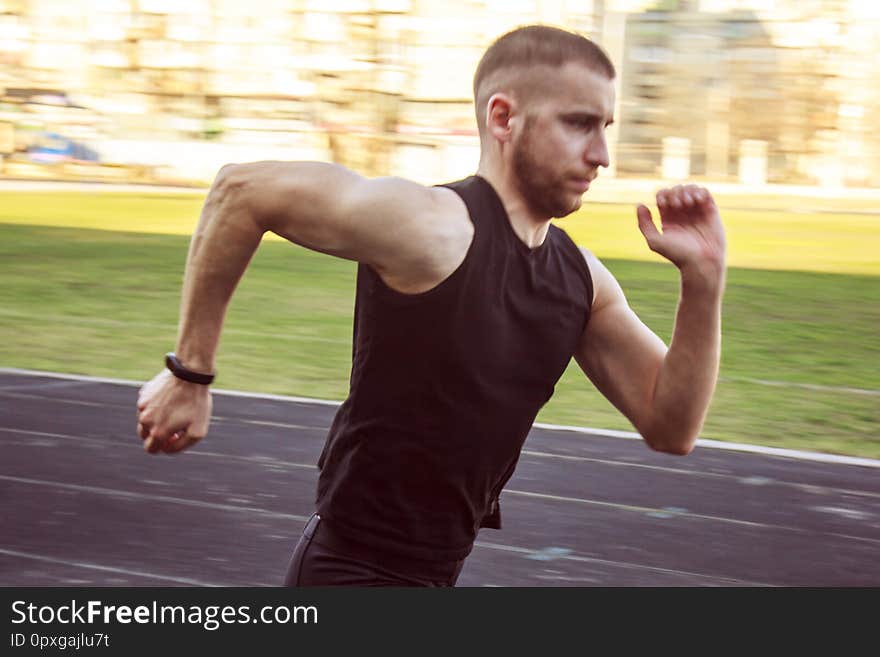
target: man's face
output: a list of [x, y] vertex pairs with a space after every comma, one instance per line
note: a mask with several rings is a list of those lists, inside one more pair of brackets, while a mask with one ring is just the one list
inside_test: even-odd
[[600, 166], [608, 166], [609, 162], [605, 130], [612, 120], [615, 95], [613, 81], [581, 64], [570, 63], [549, 73], [529, 96], [524, 96], [521, 110], [524, 114], [520, 129], [515, 132], [512, 143], [512, 165], [518, 188], [532, 211], [541, 216], [563, 217], [578, 209], [591, 180], [595, 178]]

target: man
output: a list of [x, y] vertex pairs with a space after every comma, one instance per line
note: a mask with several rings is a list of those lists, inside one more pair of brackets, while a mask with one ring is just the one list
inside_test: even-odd
[[647, 206], [637, 206], [638, 225], [650, 249], [669, 259], [681, 272], [681, 295], [669, 348], [633, 314], [616, 279], [591, 252], [579, 248], [549, 220], [574, 212], [600, 167], [609, 165], [605, 131], [613, 119], [615, 69], [601, 49], [583, 37], [546, 26], [530, 26], [503, 36], [486, 51], [475, 74], [474, 89], [482, 152], [477, 175], [433, 189], [397, 178], [368, 179], [331, 164], [266, 162], [223, 167], [211, 189], [191, 244], [184, 283], [176, 359], [141, 390], [138, 432], [148, 452], [179, 453], [206, 435], [211, 411], [210, 381], [225, 309], [264, 232], [271, 231], [308, 248], [359, 262], [350, 395], [335, 416], [320, 462], [316, 510], [295, 550], [286, 581], [289, 585], [453, 585], [480, 527], [500, 527], [499, 494], [514, 470], [526, 433], [573, 355], [594, 385], [630, 420], [651, 448], [674, 454], [689, 454], [701, 428], [716, 383], [720, 350], [720, 310], [725, 278], [725, 235], [717, 209], [707, 190], [690, 185], [663, 190], [656, 195], [663, 231], [658, 232]]

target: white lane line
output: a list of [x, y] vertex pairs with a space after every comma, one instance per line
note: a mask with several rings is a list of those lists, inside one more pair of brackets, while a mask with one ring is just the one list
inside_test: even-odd
[[[745, 483], [740, 475], [706, 472], [623, 461], [541, 452], [533, 450], [523, 450], [522, 455], [532, 457], [594, 463], [617, 467], [638, 468], [678, 475], [733, 481], [737, 483]], [[295, 462], [280, 460], [265, 456], [243, 456], [205, 451], [199, 447], [188, 451], [194, 456], [203, 456], [225, 460], [231, 460], [276, 467], [289, 467], [298, 469], [317, 470], [316, 464]], [[767, 481], [767, 485], [772, 485], [792, 488], [808, 494], [821, 495], [833, 494], [880, 498], [880, 493], [800, 483], [774, 479]], [[109, 446], [130, 449], [128, 442], [113, 442], [105, 439], [0, 426], [0, 432], [88, 442], [105, 447]], [[288, 428], [311, 428], [272, 422], [273, 426], [278, 425]], [[227, 419], [215, 417], [211, 421]], [[264, 424], [254, 421], [255, 424]]]
[[[204, 508], [250, 512], [273, 517], [296, 520], [304, 523], [309, 519], [305, 516], [275, 512], [260, 508], [210, 503], [159, 495], [148, 495], [113, 489], [1, 475], [0, 480], [86, 492], [131, 499], [147, 499], [155, 501], [162, 501]], [[649, 511], [671, 513], [666, 510], [627, 506], [617, 504], [516, 491], [506, 491], [509, 493], [574, 502], [621, 508], [626, 510]], [[478, 542], [479, 546], [521, 553], [536, 554], [535, 550], [497, 544]], [[738, 524], [763, 526], [757, 523], [675, 512], [675, 516], [688, 515], [706, 519]], [[567, 555], [561, 558], [579, 561], [601, 561], [575, 555]], [[766, 527], [803, 532], [803, 530], [771, 525]], [[859, 537], [848, 537], [871, 543], [880, 543], [880, 541]], [[653, 569], [654, 567], [631, 564], [632, 567]], [[666, 569], [660, 569], [670, 573], [683, 572]], [[609, 562], [604, 563], [627, 565], [623, 562]], [[698, 573], [685, 573], [699, 576]]]
[[[105, 566], [92, 563], [62, 559], [2, 548], [0, 548], [0, 554], [21, 558], [81, 568], [173, 582], [194, 586], [215, 587], [227, 585], [206, 582], [189, 578], [174, 577], [124, 568]], [[641, 570], [678, 576], [686, 576], [713, 581], [759, 586], [772, 586], [767, 584], [750, 582], [736, 579], [646, 565], [572, 555], [566, 555], [559, 558], [563, 560], [597, 564], [633, 570]], [[528, 556], [536, 554], [535, 550], [513, 546], [477, 541], [474, 547], [491, 550], [500, 551]]]
[[[754, 582], [732, 578], [705, 574], [634, 563], [588, 557], [575, 554], [567, 554], [557, 558], [563, 561], [573, 561], [583, 563], [591, 563], [636, 570], [641, 570], [677, 576], [686, 576], [720, 582], [739, 584], [749, 586], [771, 587], [776, 585]], [[537, 550], [482, 541], [476, 541], [475, 547], [523, 555], [528, 557], [538, 553]]]
[[656, 514], [673, 517], [692, 518], [766, 529], [787, 529], [798, 532], [804, 532], [798, 528], [792, 528], [771, 524], [694, 513], [686, 511], [675, 510], [653, 507], [647, 507], [597, 500], [564, 496], [513, 489], [507, 489], [502, 492], [502, 497], [508, 494], [547, 500], [580, 504], [633, 512], [641, 514]]
[[[739, 580], [690, 572], [631, 563], [599, 559], [569, 554], [559, 558], [565, 560], [581, 562], [598, 563], [620, 567], [696, 577], [713, 580], [740, 582]], [[69, 565], [156, 578], [202, 586], [215, 586], [193, 580], [188, 580], [101, 566], [32, 555], [0, 548], [0, 553]], [[1, 479], [51, 485], [104, 494], [119, 495], [125, 497], [146, 497], [141, 495], [110, 489], [103, 489], [65, 484], [61, 486], [55, 482], [44, 482], [0, 475]], [[538, 554], [536, 550], [500, 544], [477, 541], [475, 547], [527, 555]], [[309, 518], [287, 514], [278, 514], [269, 511], [244, 507], [233, 507], [211, 504], [210, 507], [233, 508], [237, 510], [257, 511], [267, 515], [281, 515], [285, 517], [306, 522]], [[149, 498], [166, 500], [170, 498], [159, 496]], [[176, 498], [171, 498], [172, 501], [181, 501]]]
[[86, 382], [76, 381], [57, 381], [55, 382], [44, 382], [33, 384], [16, 384], [0, 386], [0, 392], [19, 392], [27, 390], [40, 390], [64, 388], [82, 386]]
[[[645, 514], [659, 514], [678, 517], [685, 517], [750, 526], [781, 529], [798, 532], [804, 531], [798, 528], [686, 512], [650, 507], [645, 507], [581, 498], [570, 497], [513, 489], [507, 489], [503, 492], [517, 495], [598, 506]], [[310, 464], [282, 461], [260, 456], [250, 457], [200, 451], [192, 451], [193, 456], [207, 456], [213, 458], [251, 463], [258, 465], [277, 467], [289, 467], [314, 471], [317, 466]], [[64, 434], [0, 427], [0, 432], [17, 433], [36, 436], [89, 442], [103, 446], [113, 445], [122, 448], [127, 446], [117, 443], [110, 443], [102, 439]], [[858, 540], [872, 542], [880, 542], [876, 539], [833, 533], [831, 535], [850, 540]], [[735, 479], [740, 478], [710, 473], [696, 473]], [[613, 465], [643, 465], [612, 462], [607, 462]], [[581, 457], [572, 457], [562, 456], [567, 459], [588, 460]], [[805, 490], [811, 493], [810, 487], [806, 485]], [[651, 469], [657, 466], [643, 466]], [[684, 474], [694, 474], [685, 470]], [[797, 487], [797, 483], [791, 485]], [[557, 455], [547, 455], [553, 457]]]
[[0, 367], [0, 374], [7, 374], [27, 376], [42, 377], [64, 379], [94, 383], [106, 383], [141, 387], [146, 382], [126, 379], [99, 377], [74, 374], [32, 370], [15, 368]]
[[728, 524], [747, 526], [762, 529], [790, 531], [798, 534], [813, 533], [851, 540], [855, 539], [874, 544], [880, 544], [880, 540], [868, 537], [858, 537], [832, 532], [809, 530], [802, 528], [783, 525], [765, 523], [694, 513], [675, 509], [665, 508], [645, 507], [605, 501], [563, 496], [512, 489], [502, 490], [502, 497], [507, 494], [511, 494], [526, 497], [608, 508], [618, 510], [633, 512], [646, 515], [704, 520]]
[[[724, 480], [731, 480], [740, 483], [748, 483], [747, 479], [740, 475], [692, 470], [625, 461], [619, 461], [589, 457], [550, 453], [532, 450], [523, 450], [522, 455], [532, 457], [595, 463], [617, 467], [636, 468], [679, 475]], [[880, 493], [858, 490], [846, 489], [829, 486], [810, 484], [773, 479], [768, 479], [765, 485], [789, 487], [794, 488], [802, 492], [813, 494], [825, 494], [829, 493], [876, 498], [880, 498]]]
[[[855, 457], [755, 445], [737, 443], [707, 439], [698, 439], [695, 444], [699, 447], [744, 452], [801, 460], [813, 461], [845, 465], [851, 465], [876, 468], [880, 468], [880, 460], [861, 457]], [[534, 423], [535, 428], [557, 431], [564, 431], [577, 433], [638, 440], [642, 439], [639, 433], [562, 425]]]
[[[304, 404], [323, 405], [338, 407], [342, 403], [327, 400], [260, 393], [213, 389], [211, 394], [241, 398], [249, 398], [272, 401], [291, 402]], [[34, 399], [44, 399], [66, 403], [79, 404], [91, 406], [101, 406], [122, 407], [122, 404], [103, 402], [89, 402], [78, 400], [30, 394], [9, 392], [0, 392], [0, 396], [9, 397], [16, 397]], [[122, 385], [136, 387], [143, 387], [143, 382], [109, 379], [88, 380], [86, 383]], [[7, 373], [0, 367], [0, 374]]]
[[133, 492], [124, 490], [37, 479], [26, 478], [6, 475], [0, 475], [0, 480], [30, 485], [42, 486], [128, 499], [147, 500], [157, 502], [165, 502], [187, 506], [216, 510], [253, 513], [276, 518], [306, 522], [309, 517], [298, 515], [273, 511], [256, 507], [222, 504], [169, 496]]
[[[770, 447], [706, 439], [698, 439], [696, 445], [701, 447], [759, 454], [793, 459], [876, 468], [880, 468], [880, 460], [860, 457], [855, 457]], [[141, 387], [144, 382], [122, 379], [116, 379], [11, 368], [0, 368], [0, 374], [19, 374], [25, 376], [37, 376], [69, 379], [99, 383], [106, 383]], [[329, 400], [240, 391], [215, 389], [213, 394], [289, 402], [335, 406], [339, 406], [342, 402]], [[535, 423], [534, 428], [571, 432], [609, 437], [642, 440], [638, 433], [597, 428], [539, 423]]]
[[212, 420], [215, 418], [220, 421], [233, 422], [241, 422], [261, 426], [290, 429], [327, 432], [330, 427], [320, 427], [283, 422], [258, 420], [217, 416], [212, 416]]
[[189, 578], [170, 576], [134, 570], [126, 568], [106, 566], [88, 562], [68, 560], [12, 550], [0, 548], [0, 554], [26, 559], [69, 566], [86, 569], [166, 581], [192, 586], [209, 587], [219, 587], [228, 585], [212, 583]]
[[[300, 463], [276, 459], [272, 457], [256, 455], [252, 456], [242, 456], [205, 451], [197, 447], [189, 449], [188, 453], [194, 456], [202, 456], [224, 460], [245, 462], [276, 467], [284, 466], [299, 469], [318, 470], [315, 463]], [[86, 442], [101, 446], [103, 448], [112, 447], [130, 450], [136, 444], [133, 438], [122, 441], [109, 441], [105, 439], [56, 433], [4, 427], [0, 427], [0, 432], [7, 433], [28, 435], [40, 437]]]
[[880, 460], [862, 457], [856, 457], [771, 447], [756, 445], [739, 444], [709, 439], [698, 439], [697, 446], [717, 449], [738, 451], [785, 458], [836, 464], [876, 468], [880, 468]]
[[[506, 489], [503, 493], [541, 499], [595, 506], [644, 514], [658, 514], [675, 517], [691, 518], [766, 529], [778, 529], [800, 533], [805, 532], [801, 528], [736, 519], [662, 508], [638, 506], [599, 500], [564, 496], [513, 489]], [[6, 479], [51, 485], [106, 494], [118, 493], [125, 496], [185, 503], [192, 506], [202, 505], [223, 510], [252, 510], [281, 517], [298, 519], [304, 522], [308, 518], [248, 507], [242, 507], [204, 502], [199, 502], [166, 496], [133, 493], [125, 491], [38, 480], [28, 480], [0, 475], [0, 479]], [[313, 470], [314, 465], [270, 460], [263, 457], [240, 457], [229, 455], [200, 452], [193, 452], [193, 454], [209, 455], [216, 458], [245, 461], [263, 465], [284, 465]], [[107, 445], [106, 441], [100, 439], [45, 432], [29, 431], [0, 427], [0, 431], [87, 441]], [[829, 532], [825, 534], [849, 540], [858, 540], [873, 543], [880, 543], [878, 539]]]
[[[103, 401], [98, 402], [28, 393], [8, 392], [0, 389], [0, 397], [36, 400], [43, 400], [56, 403], [93, 407], [110, 408], [129, 408], [128, 404], [111, 403]], [[231, 417], [212, 415], [211, 421], [235, 422], [252, 425], [326, 432], [330, 427], [319, 427], [299, 424]]]
[[122, 407], [118, 404], [112, 404], [104, 402], [92, 402], [88, 401], [32, 394], [8, 392], [0, 392], [0, 397], [16, 399], [29, 399], [46, 400], [52, 402], [75, 405], [93, 407]]
[[[0, 480], [26, 484], [43, 486], [129, 499], [145, 500], [166, 502], [201, 508], [228, 511], [257, 513], [272, 517], [297, 520], [301, 522], [307, 521], [307, 516], [277, 512], [256, 507], [232, 505], [200, 501], [170, 496], [139, 493], [124, 490], [5, 475], [0, 475]], [[667, 516], [691, 518], [766, 529], [778, 529], [802, 533], [803, 529], [692, 513], [658, 508], [636, 506], [604, 501], [569, 497], [509, 489], [503, 493], [507, 494], [608, 508], [645, 514], [662, 514]], [[879, 539], [862, 538], [861, 540], [880, 544]], [[833, 532], [826, 535], [836, 536]]]

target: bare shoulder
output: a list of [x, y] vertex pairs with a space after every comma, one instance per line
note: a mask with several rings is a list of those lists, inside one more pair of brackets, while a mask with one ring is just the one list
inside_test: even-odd
[[403, 178], [388, 177], [368, 181], [371, 189], [368, 194], [381, 198], [381, 211], [392, 215], [397, 223], [401, 241], [412, 245], [414, 249], [424, 251], [421, 255], [429, 260], [446, 259], [448, 250], [456, 253], [468, 249], [473, 235], [473, 226], [465, 203], [457, 193], [448, 188], [425, 186]]
[[393, 288], [406, 293], [423, 292], [436, 286], [452, 273], [462, 262], [472, 241], [474, 229], [466, 206], [457, 193], [447, 188], [426, 186], [401, 178], [390, 177], [370, 180], [362, 191], [364, 195], [358, 205], [366, 212], [372, 214], [374, 210], [381, 218], [374, 217], [375, 224], [383, 226], [384, 236], [392, 243], [388, 249], [383, 250], [384, 256], [371, 263], [386, 283]]
[[226, 183], [232, 188], [242, 188], [246, 209], [255, 214], [263, 228], [313, 250], [371, 265], [385, 281], [400, 291], [415, 292], [431, 288], [451, 273], [464, 258], [473, 235], [473, 229], [465, 204], [455, 192], [446, 188], [430, 187], [399, 177], [368, 178], [339, 165], [317, 162], [261, 162], [238, 167], [232, 175], [224, 174], [227, 180], [238, 179], [238, 183]]
[[348, 202], [356, 205], [362, 210], [368, 211], [375, 207], [385, 212], [404, 213], [420, 219], [443, 218], [450, 220], [467, 219], [467, 209], [458, 194], [448, 188], [427, 186], [401, 177], [391, 177], [367, 178], [359, 176], [351, 180], [347, 190], [343, 191], [349, 196]]

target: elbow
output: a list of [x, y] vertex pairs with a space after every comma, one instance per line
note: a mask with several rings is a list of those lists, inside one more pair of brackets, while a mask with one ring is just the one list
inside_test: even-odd
[[242, 195], [250, 186], [249, 181], [253, 180], [254, 173], [252, 170], [253, 164], [230, 163], [223, 166], [219, 171], [215, 178], [211, 188], [211, 192], [225, 199], [239, 199]]
[[697, 436], [681, 432], [668, 432], [666, 433], [642, 433], [643, 438], [649, 447], [655, 451], [676, 456], [688, 456], [693, 450], [696, 443]]
[[670, 443], [653, 449], [660, 452], [676, 456], [688, 456], [693, 450], [695, 445], [693, 441], [686, 443]]
[[232, 183], [236, 180], [243, 165], [233, 163], [229, 163], [222, 166], [216, 175], [211, 186], [210, 192], [226, 191], [233, 186]]
[[218, 172], [213, 181], [208, 193], [208, 201], [217, 204], [227, 204], [231, 201], [236, 200], [243, 187], [243, 177], [241, 173], [241, 169], [242, 165], [236, 164], [225, 164]]
[[262, 233], [267, 229], [262, 224], [256, 205], [253, 201], [255, 197], [253, 187], [255, 172], [252, 168], [255, 164], [226, 164], [218, 172], [209, 191], [206, 204], [218, 210], [223, 210], [223, 214], [234, 217], [238, 222], [246, 217], [253, 223], [259, 226]]

